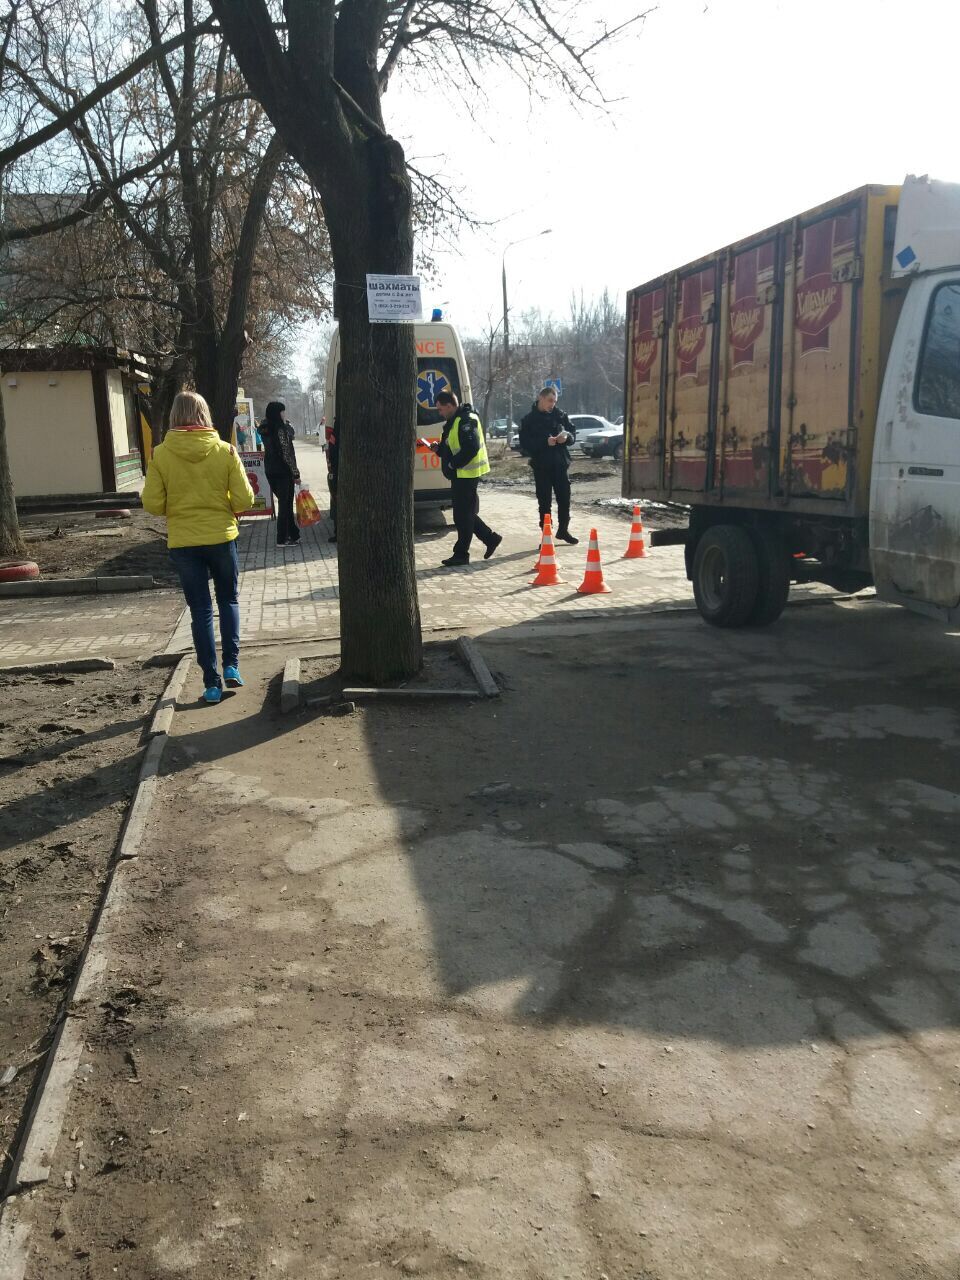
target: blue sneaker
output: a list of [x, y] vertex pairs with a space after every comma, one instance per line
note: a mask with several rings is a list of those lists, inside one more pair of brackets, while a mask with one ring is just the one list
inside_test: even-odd
[[204, 702], [212, 705], [221, 702], [222, 693], [220, 687], [216, 686], [205, 688], [203, 695]]
[[237, 666], [230, 665], [224, 668], [224, 681], [228, 687], [236, 688], [244, 686], [244, 681]]

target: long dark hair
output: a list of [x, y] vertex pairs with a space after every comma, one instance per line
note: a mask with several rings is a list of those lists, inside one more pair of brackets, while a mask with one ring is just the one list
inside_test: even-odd
[[267, 404], [265, 412], [265, 416], [260, 428], [262, 437], [265, 432], [268, 434], [278, 431], [284, 424], [280, 414], [285, 410], [285, 405], [281, 402], [274, 401]]

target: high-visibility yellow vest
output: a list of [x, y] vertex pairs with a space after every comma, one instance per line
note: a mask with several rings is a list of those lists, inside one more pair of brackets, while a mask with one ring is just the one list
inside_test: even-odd
[[[478, 478], [490, 472], [490, 468], [482, 425], [477, 418], [479, 445], [478, 454], [465, 466], [457, 469], [457, 478]], [[460, 417], [458, 413], [454, 420], [446, 441], [452, 455], [456, 456], [460, 449], [459, 438]]]

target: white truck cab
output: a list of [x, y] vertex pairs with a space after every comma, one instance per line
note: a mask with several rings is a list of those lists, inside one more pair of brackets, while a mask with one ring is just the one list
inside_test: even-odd
[[910, 279], [888, 356], [879, 407], [871, 473], [870, 546], [873, 576], [879, 597], [952, 623], [960, 621], [960, 185], [910, 177], [904, 183], [898, 208], [892, 277]]

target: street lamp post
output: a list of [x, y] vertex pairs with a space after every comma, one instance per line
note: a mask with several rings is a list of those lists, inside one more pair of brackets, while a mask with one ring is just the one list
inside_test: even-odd
[[505, 246], [502, 259], [503, 340], [504, 362], [507, 386], [508, 408], [507, 420], [508, 424], [508, 432], [512, 430], [513, 424], [513, 391], [511, 357], [509, 335], [509, 321], [506, 264], [506, 255], [509, 249], [518, 245], [551, 233], [549, 228], [514, 241]]

